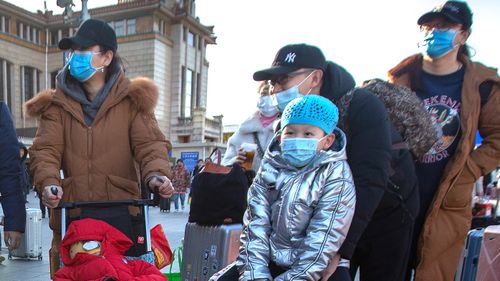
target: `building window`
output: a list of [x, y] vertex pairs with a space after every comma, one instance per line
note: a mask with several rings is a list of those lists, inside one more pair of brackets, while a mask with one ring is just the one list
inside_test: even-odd
[[[41, 71], [38, 70], [32, 67], [26, 66], [21, 66], [21, 94], [22, 92], [21, 101], [21, 106], [27, 101], [34, 97], [36, 93], [40, 90], [40, 83]], [[22, 113], [22, 107], [21, 110]]]
[[186, 69], [183, 65], [182, 67], [181, 72], [181, 84], [180, 101], [180, 107], [179, 109], [180, 117], [184, 117], [184, 109], [183, 111], [184, 98], [185, 86], [186, 74], [185, 76]]
[[4, 33], [10, 33], [9, 25], [10, 19], [9, 21], [9, 17], [5, 16], [2, 15], [0, 18], [0, 31]]
[[194, 72], [191, 70], [184, 67], [182, 67], [182, 85], [181, 92], [182, 90], [181, 103], [181, 117], [188, 118], [192, 117], [191, 116], [192, 106], [192, 100], [194, 89], [193, 85], [194, 79]]
[[195, 46], [195, 35], [190, 31], [188, 31], [187, 38], [187, 44], [190, 46]]
[[32, 30], [32, 41], [37, 44], [39, 44], [39, 42], [38, 29], [34, 28]]
[[24, 27], [23, 23], [22, 23], [18, 21], [17, 24], [17, 36], [20, 38], [24, 38], [23, 35]]
[[31, 30], [30, 26], [26, 25], [25, 24], [24, 37], [25, 39], [29, 41], [31, 41]]
[[184, 26], [183, 33], [183, 41], [186, 42], [187, 40], [188, 29], [185, 27]]
[[2, 101], [6, 103], [11, 113], [12, 113], [12, 105], [11, 84], [11, 70], [12, 64], [7, 61], [0, 58], [0, 101]]
[[127, 35], [137, 34], [136, 33], [136, 19], [128, 19], [127, 22]]
[[58, 39], [58, 31], [56, 30], [52, 30], [49, 32], [50, 36], [50, 40], [49, 45], [52, 46], [57, 45], [59, 40]]
[[118, 21], [114, 22], [114, 26], [115, 32], [117, 37], [125, 35], [125, 27], [123, 19], [122, 21]]
[[186, 118], [190, 118], [193, 105], [193, 100], [192, 100], [194, 92], [194, 74], [195, 74], [192, 70], [188, 69], [183, 66], [182, 68], [182, 72], [181, 76], [182, 80], [181, 93], [181, 117]]
[[33, 97], [35, 93], [34, 84], [34, 79], [33, 68], [24, 66], [26, 67], [22, 67], [22, 75], [21, 79], [22, 83], [23, 103], [27, 101]]
[[196, 108], [198, 108], [200, 107], [201, 91], [201, 77], [200, 73], [197, 73], [196, 76], [197, 76], [196, 83], [196, 97], [195, 104]]
[[203, 45], [204, 41], [202, 37], [200, 36], [199, 40], [198, 41], [198, 48], [201, 52]]
[[178, 136], [178, 142], [181, 143], [189, 143], [190, 141], [190, 137], [189, 135], [187, 136]]
[[184, 109], [185, 117], [191, 117], [192, 102], [193, 92], [194, 87], [193, 86], [194, 78], [193, 80], [194, 73], [192, 70], [188, 69], [186, 71], [186, 79], [185, 94], [185, 98]]

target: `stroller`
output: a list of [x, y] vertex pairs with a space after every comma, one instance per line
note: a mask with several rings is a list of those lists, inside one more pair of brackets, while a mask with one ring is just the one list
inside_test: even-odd
[[[152, 200], [134, 199], [117, 201], [95, 202], [63, 202], [57, 207], [61, 209], [61, 232], [63, 239], [61, 246], [62, 261], [66, 267], [56, 273], [56, 279], [61, 276], [85, 274], [90, 271], [80, 269], [85, 268], [85, 264], [94, 264], [94, 267], [109, 268], [108, 272], [115, 272], [120, 275], [120, 280], [125, 278], [120, 274], [136, 275], [138, 267], [141, 274], [148, 275], [149, 280], [156, 280], [156, 277], [164, 279], [160, 272], [154, 267], [154, 255], [151, 249], [151, 242], [149, 230], [149, 218], [148, 207]], [[97, 255], [104, 254], [103, 259], [88, 255], [75, 255], [71, 250], [72, 258], [68, 256], [68, 242], [75, 243], [75, 232], [82, 236], [82, 240], [95, 240], [86, 238], [98, 233], [98, 237], [102, 237], [102, 254], [100, 250], [100, 243], [96, 246], [96, 241], [91, 241], [96, 249], [88, 251], [85, 247], [88, 241], [82, 241], [85, 243], [78, 243], [81, 250], [91, 254], [97, 252]], [[81, 214], [76, 218], [72, 218], [67, 224], [67, 210], [79, 208]], [[141, 207], [141, 215], [134, 216], [129, 213], [129, 206]], [[106, 250], [110, 245], [117, 246], [112, 251]], [[66, 237], [68, 224], [70, 228], [68, 233], [69, 237]], [[111, 253], [114, 259], [106, 255]], [[75, 267], [76, 261], [80, 263]], [[106, 260], [104, 266], [102, 260]], [[76, 281], [80, 277], [74, 277]], [[115, 234], [110, 236], [110, 232]]]

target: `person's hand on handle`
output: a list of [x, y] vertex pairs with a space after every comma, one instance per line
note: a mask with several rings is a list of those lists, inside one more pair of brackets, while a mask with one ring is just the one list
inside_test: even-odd
[[158, 192], [161, 197], [165, 198], [169, 198], [173, 195], [174, 189], [170, 180], [165, 176], [152, 176], [148, 181], [148, 183], [150, 190], [155, 191], [156, 187], [158, 190]]
[[18, 248], [21, 242], [22, 236], [23, 235], [19, 232], [15, 231], [4, 231], [4, 241], [9, 250], [10, 251], [11, 251]]
[[43, 204], [49, 208], [53, 208], [57, 207], [63, 195], [63, 191], [61, 187], [56, 185], [48, 185], [50, 186], [45, 186], [42, 195], [42, 200]]
[[245, 161], [247, 159], [246, 154], [246, 152], [242, 149], [244, 148], [240, 148], [238, 151], [238, 154], [236, 158], [235, 163], [240, 164], [238, 165], [242, 165]]

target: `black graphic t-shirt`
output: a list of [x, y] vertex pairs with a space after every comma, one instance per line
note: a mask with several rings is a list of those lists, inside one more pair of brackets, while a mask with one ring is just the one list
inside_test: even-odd
[[426, 213], [428, 207], [434, 196], [439, 184], [444, 169], [447, 163], [454, 154], [461, 136], [460, 116], [461, 100], [461, 93], [465, 70], [463, 68], [453, 73], [442, 76], [438, 76], [423, 72], [422, 79], [423, 91], [416, 91], [426, 108], [431, 114], [432, 121], [438, 133], [438, 141], [427, 154], [420, 158], [416, 164], [416, 168], [419, 181], [422, 208], [421, 212]]

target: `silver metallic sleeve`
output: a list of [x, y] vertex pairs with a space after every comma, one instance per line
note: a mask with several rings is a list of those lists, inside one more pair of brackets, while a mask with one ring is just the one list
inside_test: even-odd
[[237, 261], [238, 269], [240, 273], [240, 281], [246, 280], [263, 279], [267, 279], [272, 280], [268, 267], [270, 259], [270, 246], [269, 238], [271, 230], [271, 224], [270, 219], [271, 215], [271, 211], [268, 193], [268, 189], [264, 185], [259, 172], [248, 192], [248, 208], [244, 216], [244, 227], [243, 232], [240, 238], [240, 254]]

